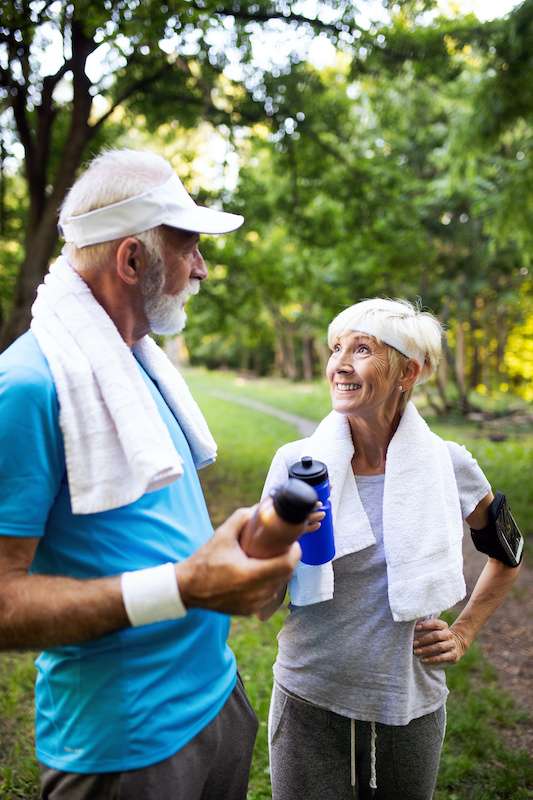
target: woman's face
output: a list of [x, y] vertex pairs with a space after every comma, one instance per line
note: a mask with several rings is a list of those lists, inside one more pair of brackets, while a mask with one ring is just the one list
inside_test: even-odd
[[386, 345], [378, 345], [375, 339], [365, 334], [351, 331], [343, 334], [333, 343], [333, 348], [326, 369], [326, 374], [330, 387], [333, 409], [343, 414], [356, 416], [371, 413], [387, 405], [393, 409], [399, 400], [400, 394], [397, 378], [391, 374]]

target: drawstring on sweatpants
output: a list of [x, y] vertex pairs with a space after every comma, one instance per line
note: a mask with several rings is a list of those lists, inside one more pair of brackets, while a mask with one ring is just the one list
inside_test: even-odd
[[[355, 719], [350, 719], [350, 751], [351, 761], [350, 765], [352, 793], [355, 798], [356, 795], [356, 787], [357, 783], [356, 768], [356, 738]], [[369, 786], [373, 791], [377, 789], [376, 768], [376, 739], [377, 741], [376, 724], [372, 720], [370, 735], [370, 777]]]
[[356, 776], [355, 746], [355, 720], [351, 718], [351, 739], [350, 743], [351, 761], [351, 779], [352, 793], [355, 798]]
[[373, 720], [371, 723], [371, 745], [370, 768], [370, 780], [369, 784], [370, 788], [374, 790], [377, 788], [376, 775], [376, 737], [377, 739], [375, 722]]

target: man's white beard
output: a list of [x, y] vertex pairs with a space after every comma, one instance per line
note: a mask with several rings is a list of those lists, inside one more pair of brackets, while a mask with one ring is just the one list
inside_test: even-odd
[[164, 265], [158, 258], [156, 263], [152, 263], [150, 271], [145, 279], [143, 290], [145, 297], [144, 310], [152, 332], [161, 335], [167, 335], [179, 333], [184, 329], [187, 318], [184, 306], [190, 296], [197, 294], [200, 289], [200, 281], [196, 279], [191, 279], [184, 289], [176, 295], [165, 294], [163, 290], [165, 280]]
[[176, 295], [161, 293], [145, 300], [145, 312], [152, 332], [161, 335], [177, 334], [183, 330], [187, 321], [187, 317], [184, 306], [190, 296], [198, 293], [200, 289], [200, 280], [192, 280], [181, 292]]

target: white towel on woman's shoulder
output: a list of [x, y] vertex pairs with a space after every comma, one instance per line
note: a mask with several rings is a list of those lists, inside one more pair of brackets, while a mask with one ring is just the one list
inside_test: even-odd
[[[394, 621], [405, 621], [440, 613], [463, 598], [466, 592], [462, 568], [462, 547], [463, 525], [458, 492], [451, 457], [446, 443], [431, 431], [413, 404], [409, 403], [388, 448], [386, 463], [383, 508], [383, 536], [387, 569], [389, 602]], [[375, 544], [375, 538], [360, 499], [351, 465], [354, 449], [347, 417], [333, 411], [320, 424], [312, 436], [294, 445], [287, 445], [279, 450], [272, 464], [265, 487], [265, 493], [287, 477], [287, 469], [293, 461], [307, 454], [326, 463], [330, 477], [332, 511], [337, 559]], [[333, 598], [334, 576], [332, 563], [319, 566], [298, 565], [290, 584], [291, 602], [295, 605], [306, 605]]]
[[135, 357], [105, 310], [97, 301], [87, 285], [63, 256], [52, 265], [40, 288], [33, 306], [31, 329], [48, 362], [56, 388], [59, 402], [59, 421], [64, 441], [67, 472], [72, 508], [75, 514], [97, 513], [129, 504], [147, 493], [164, 487], [183, 475], [183, 464], [136, 362], [136, 358], [157, 385], [188, 440], [196, 467], [200, 468], [216, 459], [216, 446], [203, 416], [182, 377], [163, 352], [148, 335], [134, 346]]

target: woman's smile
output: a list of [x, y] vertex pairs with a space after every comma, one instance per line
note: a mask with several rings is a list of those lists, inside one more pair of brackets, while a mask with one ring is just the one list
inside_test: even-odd
[[343, 393], [355, 391], [361, 389], [361, 384], [357, 383], [335, 383], [335, 389]]

